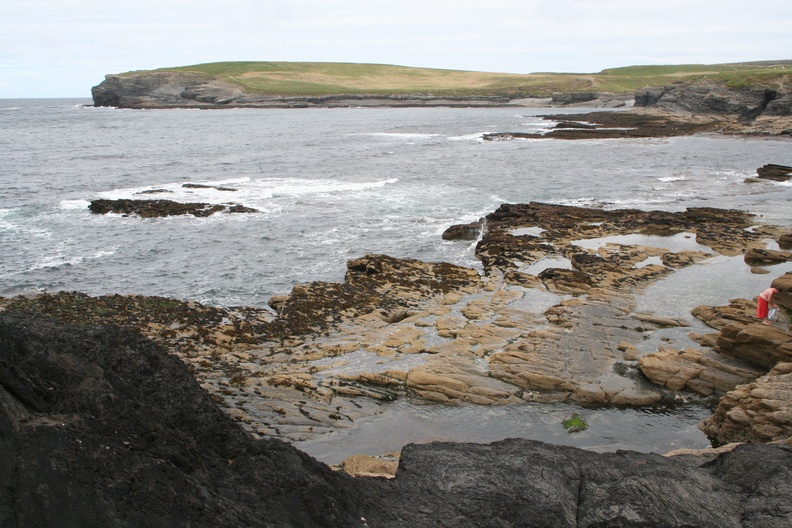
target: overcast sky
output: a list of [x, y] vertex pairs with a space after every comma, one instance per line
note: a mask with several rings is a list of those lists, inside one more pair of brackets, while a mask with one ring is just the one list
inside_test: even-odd
[[0, 97], [90, 97], [90, 88], [103, 80], [104, 74], [219, 61], [308, 61], [359, 62], [496, 72], [527, 73], [544, 71], [589, 73], [612, 67], [645, 64], [721, 63], [754, 60], [792, 59], [792, 0], [671, 0], [644, 2], [630, 0], [299, 0], [0, 0]]

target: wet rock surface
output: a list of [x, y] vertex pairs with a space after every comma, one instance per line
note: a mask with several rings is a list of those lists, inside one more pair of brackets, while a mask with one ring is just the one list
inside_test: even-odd
[[207, 217], [219, 212], [236, 213], [256, 213], [255, 209], [236, 204], [215, 204], [190, 202], [185, 203], [162, 199], [148, 200], [142, 199], [138, 200], [128, 199], [97, 199], [90, 202], [89, 209], [93, 214], [105, 214], [112, 213], [127, 216], [138, 216], [144, 218], [152, 218], [172, 216], [189, 215], [200, 217]]
[[739, 114], [706, 112], [694, 113], [664, 110], [653, 106], [652, 108], [633, 108], [628, 111], [594, 112], [575, 114], [548, 114], [541, 116], [553, 124], [550, 129], [542, 133], [532, 133], [509, 131], [502, 131], [484, 134], [482, 139], [491, 141], [543, 139], [588, 140], [664, 137], [670, 137], [709, 133], [769, 136], [787, 136], [792, 134], [792, 115], [774, 116], [760, 116], [750, 120], [743, 120]]
[[[661, 328], [688, 326], [691, 314], [667, 317], [635, 312], [635, 295], [661, 278], [716, 254], [735, 256], [765, 245], [767, 238], [779, 238], [786, 231], [769, 225], [756, 225], [756, 219], [745, 212], [703, 208], [678, 212], [592, 209], [536, 203], [504, 205], [481, 221], [482, 236], [476, 247], [485, 273], [458, 266], [369, 254], [349, 262], [344, 284], [318, 282], [295, 286], [291, 294], [270, 299], [271, 309], [246, 307], [220, 308], [189, 301], [130, 295], [91, 297], [74, 291], [0, 299], [0, 311], [32, 311], [77, 324], [115, 324], [147, 336], [187, 364], [202, 386], [224, 406], [225, 411], [256, 435], [299, 441], [355, 425], [362, 418], [379, 413], [384, 403], [406, 397], [450, 404], [503, 405], [526, 401], [639, 407], [675, 401], [680, 390], [701, 397], [717, 397], [768, 372], [778, 354], [767, 352], [763, 364], [724, 350], [710, 350], [727, 337], [701, 336], [702, 349], [677, 351], [669, 346], [657, 351], [639, 352], [647, 336]], [[650, 246], [609, 242], [587, 247], [584, 241], [625, 234], [685, 237], [712, 250], [668, 250], [660, 238]], [[718, 331], [738, 320], [750, 326], [755, 303], [747, 299], [739, 309], [703, 308], [696, 315]], [[567, 260], [571, 269], [551, 267], [532, 269], [545, 260]], [[779, 288], [788, 292], [790, 287], [779, 278]]]
[[557, 123], [552, 128], [544, 133], [504, 132], [489, 133], [484, 135], [482, 139], [492, 141], [518, 139], [535, 139], [548, 138], [572, 140], [577, 139], [603, 139], [628, 138], [667, 137], [717, 131], [723, 124], [724, 119], [684, 119], [678, 115], [634, 111], [629, 112], [595, 112], [576, 115], [562, 114], [549, 114], [541, 117]]
[[[444, 443], [405, 446], [400, 456], [395, 478], [347, 477], [278, 440], [255, 439], [221, 412], [180, 361], [143, 337], [114, 327], [74, 326], [30, 313], [0, 314], [0, 465], [6, 478], [0, 489], [0, 523], [4, 526], [220, 526], [282, 527], [305, 526], [428, 526], [534, 527], [657, 526], [786, 527], [792, 511], [787, 498], [792, 491], [792, 447], [781, 445], [743, 445], [719, 454], [688, 454], [671, 457], [625, 451], [602, 454], [526, 440], [508, 440], [487, 445]], [[370, 461], [356, 461], [365, 470], [390, 471], [384, 464], [374, 468]]]
[[784, 182], [792, 179], [792, 167], [783, 165], [773, 164], [767, 164], [757, 169], [757, 174], [759, 178], [767, 179]]

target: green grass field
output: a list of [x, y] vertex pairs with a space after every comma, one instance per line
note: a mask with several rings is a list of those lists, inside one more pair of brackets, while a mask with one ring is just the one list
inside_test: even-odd
[[[519, 74], [433, 69], [376, 64], [287, 62], [222, 62], [161, 69], [155, 71], [191, 72], [244, 86], [247, 92], [260, 94], [312, 96], [346, 94], [401, 94], [447, 96], [517, 96], [546, 97], [556, 92], [601, 91], [628, 93], [645, 86], [661, 86], [677, 81], [688, 81], [703, 78], [711, 78], [737, 88], [754, 84], [772, 86], [789, 81], [789, 72], [792, 68], [792, 61], [761, 61], [763, 62], [708, 65], [632, 66], [604, 70], [598, 73], [582, 74], [541, 73]], [[143, 72], [128, 72], [129, 75]]]

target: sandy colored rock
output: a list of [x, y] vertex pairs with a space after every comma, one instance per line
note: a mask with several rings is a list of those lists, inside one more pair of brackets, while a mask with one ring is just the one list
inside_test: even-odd
[[521, 401], [522, 390], [518, 387], [511, 385], [490, 377], [486, 371], [470, 362], [459, 360], [440, 360], [416, 367], [407, 374], [406, 381], [407, 388], [424, 398], [435, 401], [446, 402], [456, 400], [485, 405], [505, 404], [514, 403]]
[[789, 439], [792, 435], [792, 363], [785, 362], [779, 364], [767, 374], [748, 384], [739, 386], [722, 398], [714, 414], [702, 422], [701, 428], [714, 441], [720, 444], [732, 442], [747, 442], [762, 443]]
[[638, 365], [644, 375], [655, 383], [666, 386], [676, 391], [689, 390], [708, 396], [716, 392], [726, 392], [733, 389], [738, 385], [751, 382], [766, 371], [710, 350], [696, 349], [677, 350], [664, 347], [657, 352], [646, 355], [638, 360]]
[[374, 456], [362, 454], [353, 455], [345, 459], [341, 464], [343, 471], [354, 477], [375, 477], [394, 478], [398, 467], [399, 453], [393, 453], [385, 456]]

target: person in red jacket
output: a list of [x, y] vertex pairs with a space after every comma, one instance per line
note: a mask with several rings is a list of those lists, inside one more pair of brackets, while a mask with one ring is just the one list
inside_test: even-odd
[[777, 305], [774, 300], [774, 295], [780, 292], [778, 289], [771, 287], [761, 293], [758, 299], [757, 316], [764, 324], [768, 325], [772, 324], [767, 319], [769, 308], [777, 308]]

